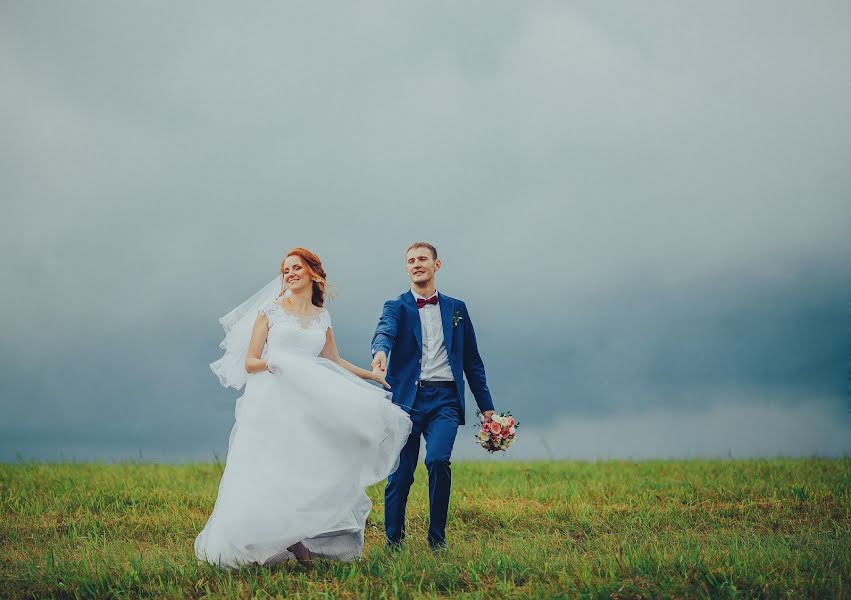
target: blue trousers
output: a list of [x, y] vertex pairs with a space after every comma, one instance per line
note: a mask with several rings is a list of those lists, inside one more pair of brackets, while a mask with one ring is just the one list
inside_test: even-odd
[[385, 491], [385, 526], [387, 542], [392, 544], [401, 542], [405, 536], [405, 511], [410, 488], [414, 480], [414, 473], [418, 459], [421, 435], [425, 438], [426, 444], [425, 464], [427, 468], [429, 481], [429, 518], [428, 541], [432, 547], [444, 545], [451, 484], [450, 457], [461, 418], [459, 401], [455, 389], [439, 387], [418, 388], [415, 400], [409, 412], [412, 422], [412, 431], [400, 454], [400, 461], [397, 470], [389, 476]]

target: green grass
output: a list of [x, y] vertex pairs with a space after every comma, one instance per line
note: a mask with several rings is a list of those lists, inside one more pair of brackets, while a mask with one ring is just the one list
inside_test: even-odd
[[350, 564], [321, 561], [310, 573], [291, 565], [274, 568], [253, 567], [231, 572], [196, 563], [192, 542], [211, 511], [221, 471], [221, 465], [91, 464], [0, 464], [0, 598], [57, 597], [293, 597], [554, 597], [634, 598], [645, 597], [789, 597], [830, 598], [850, 597], [851, 499], [851, 457], [839, 459], [795, 459], [720, 461], [457, 463], [453, 466], [453, 491], [448, 532], [449, 551], [435, 557], [426, 547], [427, 511], [426, 472], [420, 467], [408, 507], [409, 545], [398, 555], [383, 550], [383, 485], [369, 488], [374, 507], [368, 522], [363, 560]]

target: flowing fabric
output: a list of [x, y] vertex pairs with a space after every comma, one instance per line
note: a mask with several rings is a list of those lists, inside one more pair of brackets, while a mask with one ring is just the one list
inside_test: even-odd
[[[219, 320], [225, 332], [225, 337], [219, 345], [225, 352], [221, 358], [210, 364], [210, 368], [217, 376], [222, 386], [240, 389], [245, 385], [248, 375], [244, 366], [248, 345], [257, 313], [265, 305], [279, 296], [283, 288], [282, 276], [277, 276], [262, 288]], [[290, 295], [288, 289], [283, 297]]]
[[348, 562], [362, 555], [365, 523], [372, 504], [364, 488], [386, 478], [398, 465], [399, 455], [412, 429], [409, 415], [389, 401], [390, 393], [364, 381], [334, 363], [319, 356], [331, 323], [327, 309], [307, 319], [287, 311], [274, 301], [267, 301], [258, 312], [269, 317], [269, 330], [263, 356], [276, 371], [248, 375], [243, 396], [238, 399], [225, 468], [212, 514], [194, 543], [197, 558], [229, 568], [250, 563], [268, 564], [295, 558], [286, 548], [300, 541], [316, 555]]

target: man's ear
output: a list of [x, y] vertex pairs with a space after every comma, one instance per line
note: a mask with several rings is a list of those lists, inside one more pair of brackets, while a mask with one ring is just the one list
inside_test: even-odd
[[440, 260], [441, 259], [436, 259], [435, 262], [435, 272], [439, 270], [442, 264]]

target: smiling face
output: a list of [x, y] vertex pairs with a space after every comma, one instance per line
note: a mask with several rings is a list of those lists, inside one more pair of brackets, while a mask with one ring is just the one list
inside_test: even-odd
[[282, 271], [285, 285], [294, 293], [306, 287], [309, 288], [312, 286], [312, 279], [309, 270], [299, 255], [290, 255], [285, 259]]
[[441, 264], [440, 260], [434, 258], [430, 249], [426, 247], [416, 247], [408, 250], [406, 254], [406, 269], [410, 279], [414, 284], [427, 287], [429, 282], [434, 279], [434, 275], [440, 268]]

